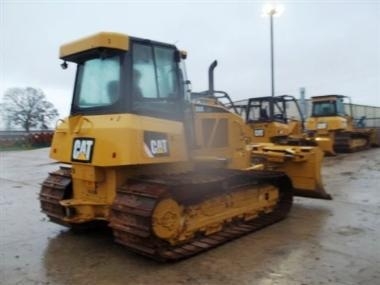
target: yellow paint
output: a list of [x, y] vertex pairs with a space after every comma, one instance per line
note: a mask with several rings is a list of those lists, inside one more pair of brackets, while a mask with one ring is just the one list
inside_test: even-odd
[[[194, 123], [196, 148], [192, 152], [192, 157], [196, 161], [202, 161], [202, 163], [207, 163], [207, 158], [214, 158], [209, 160], [209, 163], [215, 163], [219, 166], [224, 159], [225, 163], [224, 167], [236, 169], [241, 169], [249, 167], [250, 163], [250, 154], [246, 149], [247, 142], [251, 140], [250, 131], [241, 117], [229, 111], [223, 106], [214, 101], [215, 99], [202, 98], [197, 100], [197, 104], [194, 108]], [[208, 106], [212, 108], [207, 109]]]
[[281, 137], [285, 138], [294, 139], [306, 139], [306, 135], [303, 132], [301, 121], [297, 120], [293, 120], [289, 119], [288, 123], [274, 121], [268, 122], [250, 122], [246, 124], [251, 128], [252, 135], [254, 143], [269, 143], [274, 142], [276, 138], [281, 138]]
[[[94, 143], [93, 155], [91, 164], [93, 165], [106, 167], [128, 165], [165, 163], [187, 161], [188, 157], [184, 133], [183, 124], [179, 122], [130, 114], [121, 114], [119, 115], [74, 116], [64, 119], [58, 126], [53, 138], [50, 154], [50, 158], [66, 163], [71, 163], [73, 140], [76, 138], [94, 138]], [[168, 156], [150, 158], [144, 147], [144, 131], [153, 131], [167, 133], [170, 153]]]
[[189, 239], [198, 232], [202, 232], [207, 235], [220, 231], [225, 223], [227, 223], [233, 219], [250, 220], [256, 217], [260, 213], [268, 213], [272, 211], [277, 204], [279, 199], [279, 193], [277, 188], [272, 185], [262, 185], [252, 188], [239, 190], [229, 194], [225, 194], [209, 199], [198, 204], [187, 206], [182, 206], [172, 199], [164, 199], [155, 207], [152, 218], [153, 222], [153, 230], [156, 235], [174, 245], [178, 244]]
[[59, 56], [62, 60], [69, 56], [75, 54], [89, 50], [97, 48], [112, 48], [127, 51], [129, 48], [129, 37], [126, 35], [118, 33], [106, 32], [102, 32], [95, 34], [63, 45], [60, 48]]

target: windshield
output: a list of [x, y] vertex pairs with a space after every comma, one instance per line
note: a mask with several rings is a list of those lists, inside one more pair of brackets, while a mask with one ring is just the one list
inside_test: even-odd
[[[256, 100], [258, 101], [253, 100], [248, 103], [247, 109], [247, 113], [246, 118], [247, 122], [258, 121], [263, 122], [274, 121], [278, 121], [282, 122], [287, 120], [286, 115], [287, 115], [286, 108], [289, 108], [289, 103], [281, 100], [276, 100], [269, 99], [265, 100]], [[271, 102], [273, 106], [273, 110], [271, 110]]]
[[335, 101], [324, 101], [320, 102], [314, 102], [313, 105], [313, 116], [335, 116], [336, 114], [335, 105]]
[[78, 72], [75, 89], [75, 99], [74, 103], [77, 108], [83, 109], [108, 106], [112, 105], [118, 101], [120, 94], [119, 85], [120, 87], [120, 55], [114, 55], [109, 57], [89, 59], [78, 65]]
[[247, 117], [247, 120], [248, 122], [253, 121], [265, 121], [270, 119], [270, 111], [269, 102], [267, 101], [261, 101], [263, 102], [258, 102], [253, 104], [249, 106]]

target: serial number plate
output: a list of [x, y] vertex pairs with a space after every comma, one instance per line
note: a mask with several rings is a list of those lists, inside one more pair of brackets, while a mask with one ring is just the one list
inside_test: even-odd
[[255, 129], [254, 131], [254, 135], [257, 137], [263, 137], [264, 135], [264, 130], [262, 129]]
[[327, 127], [327, 123], [323, 122], [317, 124], [317, 129], [326, 129]]

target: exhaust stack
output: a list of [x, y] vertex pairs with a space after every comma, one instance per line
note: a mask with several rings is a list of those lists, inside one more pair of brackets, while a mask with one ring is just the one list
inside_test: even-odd
[[208, 94], [209, 96], [213, 96], [214, 94], [214, 70], [217, 65], [217, 60], [214, 60], [211, 64], [209, 68], [208, 75], [208, 83], [209, 87]]

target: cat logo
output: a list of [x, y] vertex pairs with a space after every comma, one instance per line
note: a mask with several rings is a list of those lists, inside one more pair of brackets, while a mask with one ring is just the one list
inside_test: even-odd
[[151, 158], [156, 157], [169, 156], [170, 152], [169, 151], [169, 143], [167, 138], [167, 134], [163, 133], [146, 131], [145, 133], [144, 131], [144, 149], [147, 156]]
[[157, 140], [151, 140], [150, 143], [150, 148], [151, 152], [155, 155], [159, 154], [163, 154], [168, 153], [167, 142], [168, 141], [164, 139], [161, 139]]
[[94, 145], [94, 139], [88, 138], [76, 138], [73, 143], [72, 156], [72, 161], [85, 162], [91, 162], [92, 158], [93, 151]]

